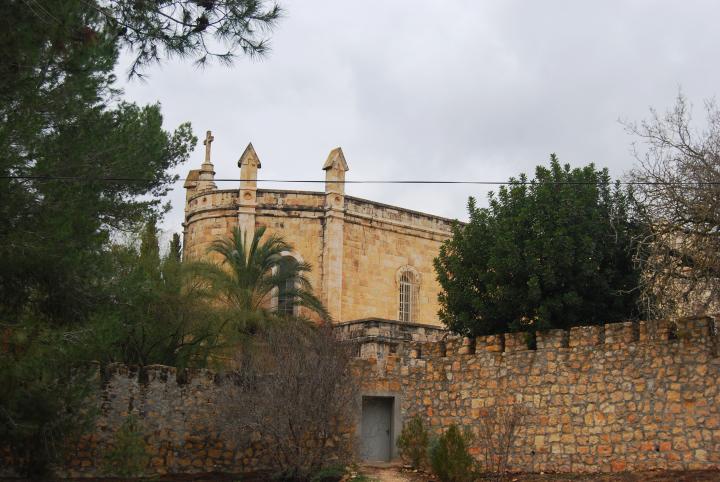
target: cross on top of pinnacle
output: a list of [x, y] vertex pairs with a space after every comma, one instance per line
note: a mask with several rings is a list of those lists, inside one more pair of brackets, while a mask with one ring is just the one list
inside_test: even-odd
[[205, 162], [209, 164], [211, 157], [211, 143], [213, 142], [214, 138], [210, 130], [209, 129], [206, 133], [206, 137], [203, 143], [206, 147], [205, 148]]

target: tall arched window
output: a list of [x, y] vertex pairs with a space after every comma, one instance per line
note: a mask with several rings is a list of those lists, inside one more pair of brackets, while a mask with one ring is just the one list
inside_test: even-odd
[[[296, 289], [296, 278], [290, 278], [283, 284], [278, 286], [277, 297], [277, 313], [284, 316], [293, 316], [297, 315], [297, 305], [294, 293]], [[294, 257], [290, 256], [283, 256], [280, 260], [277, 267], [280, 273], [284, 274], [289, 273], [296, 272], [298, 263]]]
[[399, 301], [398, 320], [405, 322], [417, 322], [417, 310], [419, 291], [420, 277], [416, 270], [408, 266], [400, 269], [397, 275], [397, 279], [399, 290]]

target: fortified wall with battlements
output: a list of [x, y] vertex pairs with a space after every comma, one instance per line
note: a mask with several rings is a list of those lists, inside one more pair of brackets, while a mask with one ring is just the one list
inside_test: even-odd
[[[602, 472], [655, 469], [698, 469], [720, 467], [720, 393], [717, 381], [720, 375], [715, 318], [707, 317], [681, 320], [675, 324], [664, 322], [618, 323], [536, 333], [536, 349], [528, 349], [526, 333], [515, 333], [474, 338], [452, 338], [439, 342], [411, 342], [383, 358], [358, 359], [357, 374], [362, 380], [363, 394], [393, 396], [403, 420], [419, 414], [437, 435], [452, 423], [479, 432], [480, 418], [495, 409], [508, 410], [513, 406], [521, 407], [525, 415], [510, 453], [509, 468], [516, 472]], [[480, 445], [476, 441], [471, 451], [480, 456]]]
[[[518, 333], [470, 338], [445, 337], [431, 331], [425, 334], [389, 327], [387, 321], [375, 320], [364, 331], [350, 325], [340, 328], [343, 337], [357, 344], [359, 357], [353, 363], [354, 374], [361, 388], [355, 432], [336, 435], [356, 441], [361, 458], [365, 399], [381, 397], [393, 404], [391, 438], [395, 440], [403, 423], [418, 414], [436, 435], [453, 423], [478, 432], [481, 417], [494, 409], [521, 407], [526, 414], [510, 452], [509, 469], [524, 472], [603, 472], [657, 469], [703, 469], [720, 467], [720, 361], [715, 317], [682, 319], [674, 325], [666, 322], [619, 323], [536, 333], [536, 349], [528, 349], [526, 334]], [[123, 366], [113, 366], [105, 373], [99, 399], [100, 414], [93, 433], [69, 454], [64, 474], [81, 477], [101, 475], [104, 456], [116, 430], [129, 413], [140, 418], [151, 457], [146, 474], [209, 472], [247, 473], [270, 467], [272, 460], [257, 436], [238, 446], [224, 437], [219, 413], [220, 387], [216, 374], [207, 370], [182, 370], [161, 366], [149, 366], [141, 373]], [[472, 454], [482, 458], [479, 442], [474, 442]], [[376, 348], [382, 344], [391, 345], [387, 350]]]

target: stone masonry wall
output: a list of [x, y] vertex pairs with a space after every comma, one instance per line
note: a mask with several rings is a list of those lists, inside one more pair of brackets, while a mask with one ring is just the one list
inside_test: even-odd
[[[537, 350], [527, 350], [524, 334], [509, 334], [468, 339], [452, 338], [444, 342], [410, 343], [378, 364], [376, 359], [363, 360], [357, 369], [365, 394], [396, 394], [403, 420], [419, 414], [437, 434], [453, 423], [478, 431], [480, 418], [491, 408], [521, 405], [528, 413], [513, 446], [510, 459], [510, 470], [537, 472], [601, 472], [648, 469], [694, 469], [720, 467], [720, 359], [717, 354], [715, 322], [711, 317], [680, 321], [675, 331], [666, 323], [622, 323], [537, 333]], [[472, 451], [479, 456], [480, 450], [476, 443]]]
[[[298, 191], [258, 189], [254, 218], [256, 226], [266, 226], [268, 235], [279, 234], [294, 247], [293, 255], [313, 266], [308, 276], [316, 294], [328, 305], [334, 299], [339, 299], [339, 314], [335, 319], [336, 323], [373, 317], [392, 320], [398, 318], [399, 300], [398, 271], [404, 267], [412, 267], [420, 277], [417, 308], [414, 322], [442, 327], [437, 315], [439, 308], [437, 298], [440, 288], [432, 265], [443, 241], [450, 239], [452, 220], [348, 196], [342, 198], [342, 218], [337, 239], [327, 239], [328, 211], [326, 205], [326, 193]], [[184, 229], [184, 259], [210, 258], [219, 261], [219, 255], [207, 253], [215, 239], [229, 236], [238, 223], [238, 190], [211, 190], [189, 194], [186, 206]], [[334, 277], [325, 271], [328, 264], [324, 257], [339, 256], [341, 277]], [[312, 317], [310, 313], [301, 309], [301, 314]], [[329, 294], [323, 290], [333, 288]]]
[[243, 473], [253, 472], [271, 467], [271, 459], [258, 436], [249, 435], [244, 443], [238, 447], [221, 429], [222, 418], [218, 401], [219, 387], [214, 373], [209, 370], [177, 370], [173, 367], [157, 365], [147, 367], [143, 372], [121, 365], [111, 365], [104, 375], [105, 381], [100, 392], [99, 406], [100, 411], [96, 420], [94, 433], [85, 437], [68, 453], [66, 466], [58, 468], [58, 475], [73, 477], [94, 477], [107, 475], [104, 460], [115, 439], [114, 434], [129, 414], [136, 416], [140, 421], [144, 438], [150, 459], [145, 475], [175, 473], [203, 473], [210, 472]]
[[[478, 431], [480, 418], [490, 409], [520, 404], [528, 413], [511, 450], [510, 470], [530, 472], [601, 472], [656, 469], [720, 468], [720, 364], [716, 319], [708, 317], [680, 320], [673, 328], [666, 322], [619, 323], [537, 333], [537, 349], [528, 350], [524, 333], [471, 338], [444, 338], [427, 327], [424, 332], [390, 329], [385, 320], [369, 320], [370, 325], [360, 332], [355, 323], [338, 326], [341, 337], [372, 345], [354, 363], [353, 369], [363, 395], [396, 396], [401, 422], [419, 414], [437, 435], [453, 423]], [[224, 434], [217, 375], [208, 370], [183, 370], [162, 366], [148, 366], [142, 373], [124, 366], [111, 366], [98, 381], [98, 415], [94, 432], [68, 453], [67, 468], [58, 470], [61, 475], [88, 477], [103, 475], [103, 459], [116, 431], [129, 413], [139, 418], [151, 456], [147, 474], [214, 472], [237, 473], [255, 472], [273, 466], [258, 434], [250, 434], [237, 445]], [[379, 359], [377, 345], [387, 339], [395, 345]], [[0, 475], [12, 475], [12, 469], [1, 463]], [[471, 451], [481, 458], [477, 443]]]

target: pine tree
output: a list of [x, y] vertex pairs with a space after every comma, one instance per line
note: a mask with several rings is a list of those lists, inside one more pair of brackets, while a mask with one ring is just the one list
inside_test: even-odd
[[[266, 34], [280, 13], [274, 4], [261, 1], [235, 0], [224, 2], [140, 2], [133, 0], [40, 0], [29, 2], [11, 0], [0, 2], [0, 224], [0, 332], [5, 343], [0, 352], [0, 439], [13, 450], [17, 460], [24, 460], [26, 475], [42, 475], [74, 429], [83, 428], [83, 402], [87, 389], [82, 371], [86, 363], [112, 351], [98, 342], [119, 338], [96, 327], [97, 319], [116, 321], [115, 329], [125, 329], [120, 321], [129, 313], [117, 299], [130, 300], [143, 308], [170, 307], [179, 311], [157, 311], [170, 320], [188, 306], [170, 303], [178, 300], [179, 282], [161, 290], [157, 282], [178, 278], [169, 275], [145, 281], [152, 295], [130, 297], [143, 287], [122, 284], [112, 240], [116, 233], [134, 231], [151, 216], [161, 216], [167, 208], [160, 201], [177, 179], [169, 170], [186, 160], [196, 142], [188, 123], [166, 132], [159, 105], [140, 106], [125, 102], [114, 85], [118, 51], [124, 47], [135, 55], [130, 74], [140, 74], [142, 67], [171, 55], [191, 56], [203, 64], [210, 54], [204, 45], [226, 45], [218, 59], [229, 62], [236, 50], [257, 55], [266, 50]], [[194, 352], [183, 343], [186, 332], [179, 328], [163, 345], [169, 353], [143, 352], [138, 358], [169, 359], [172, 346], [186, 346], [175, 359]], [[146, 239], [146, 272], [158, 274], [158, 257], [151, 239]], [[191, 344], [199, 350], [207, 345]]]

